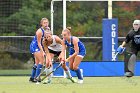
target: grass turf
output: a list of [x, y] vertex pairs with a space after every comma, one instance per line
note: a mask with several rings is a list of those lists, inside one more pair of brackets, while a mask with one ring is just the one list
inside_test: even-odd
[[29, 83], [28, 81], [29, 77], [23, 76], [0, 76], [0, 93], [140, 93], [140, 77], [134, 77], [130, 78], [122, 77], [85, 77], [84, 80], [84, 84], [81, 84], [71, 83], [68, 79], [64, 78], [53, 78], [52, 83], [50, 84], [41, 84], [37, 85], [33, 83]]

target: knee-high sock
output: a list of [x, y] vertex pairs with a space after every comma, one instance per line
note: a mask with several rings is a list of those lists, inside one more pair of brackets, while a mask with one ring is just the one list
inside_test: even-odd
[[42, 66], [42, 64], [38, 64], [37, 66], [36, 73], [36, 77], [38, 77], [42, 69], [43, 64]]
[[132, 54], [132, 53], [126, 51], [124, 54], [124, 71], [126, 72], [130, 72], [128, 68], [128, 66], [129, 60]]
[[72, 77], [70, 71], [69, 70], [65, 71], [65, 72], [68, 78], [71, 78]]
[[76, 70], [75, 71], [77, 75], [78, 79], [83, 80], [82, 74], [80, 70], [80, 68], [79, 68]]
[[128, 67], [129, 71], [131, 71], [134, 75], [134, 69], [136, 61], [136, 55], [134, 53], [130, 58], [128, 62]]
[[134, 68], [136, 61], [136, 55], [128, 52], [126, 52], [124, 58], [124, 60], [125, 64], [124, 62], [125, 66], [124, 64], [125, 68], [125, 72], [132, 72], [134, 75]]
[[[52, 71], [52, 67], [48, 68], [46, 68], [46, 75], [47, 75]], [[52, 74], [48, 76], [48, 80], [51, 80]]]
[[37, 66], [38, 65], [34, 64], [32, 69], [31, 78], [35, 78]]

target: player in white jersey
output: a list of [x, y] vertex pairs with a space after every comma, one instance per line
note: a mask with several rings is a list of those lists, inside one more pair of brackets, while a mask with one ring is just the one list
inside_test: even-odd
[[[52, 35], [51, 31], [47, 30], [49, 31], [45, 32], [45, 36], [43, 40], [43, 43], [44, 49], [46, 53], [46, 74], [50, 73], [52, 70], [51, 68], [52, 64], [52, 59], [55, 57], [53, 56], [58, 56], [58, 59], [61, 60], [62, 56], [61, 58], [62, 54], [61, 55], [62, 47], [62, 40], [56, 35]], [[68, 79], [70, 79], [73, 83], [77, 81], [73, 78], [72, 77], [68, 67], [67, 68], [66, 64], [63, 64], [62, 67], [64, 70], [66, 74]], [[51, 74], [46, 81], [43, 83], [46, 84], [51, 82]]]

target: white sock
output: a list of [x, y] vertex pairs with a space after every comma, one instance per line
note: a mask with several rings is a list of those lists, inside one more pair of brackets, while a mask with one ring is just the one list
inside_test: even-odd
[[71, 78], [72, 77], [70, 71], [69, 70], [64, 72], [66, 73], [66, 74], [68, 78]]
[[[52, 71], [52, 67], [50, 68], [46, 68], [46, 75], [47, 75]], [[51, 80], [52, 74], [48, 76], [48, 80]]]

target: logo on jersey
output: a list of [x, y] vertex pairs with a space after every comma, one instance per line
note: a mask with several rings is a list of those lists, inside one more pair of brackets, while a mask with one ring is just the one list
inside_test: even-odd
[[39, 49], [35, 49], [36, 53]]
[[140, 44], [140, 35], [135, 35], [134, 37], [134, 41], [136, 44]]

